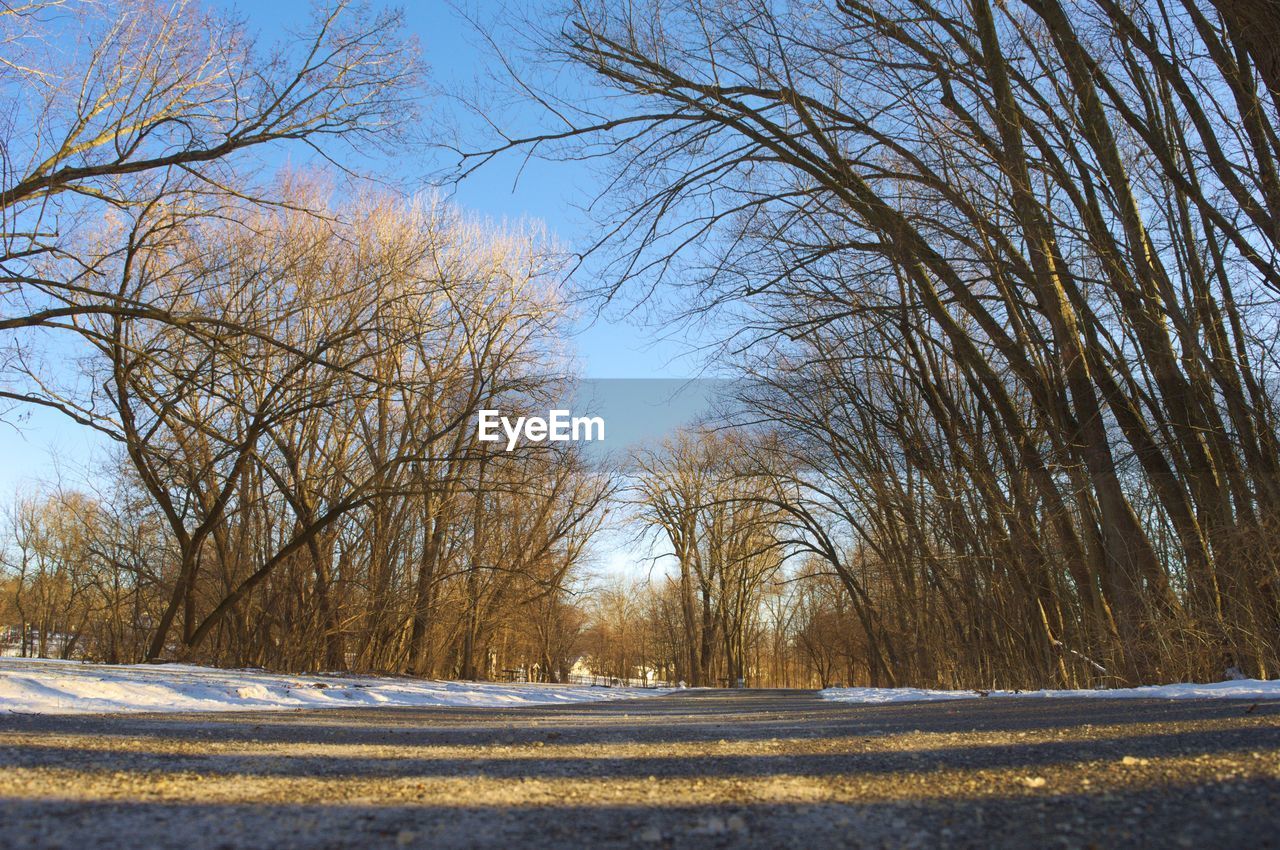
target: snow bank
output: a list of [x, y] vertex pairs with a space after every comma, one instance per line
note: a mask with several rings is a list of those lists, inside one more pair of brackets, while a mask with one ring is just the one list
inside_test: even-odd
[[48, 660], [1, 658], [0, 663], [0, 714], [11, 712], [57, 714], [259, 710], [385, 706], [438, 706], [505, 707], [544, 704], [565, 704], [653, 695], [662, 691], [565, 685], [510, 684], [432, 681], [404, 678], [343, 675], [287, 675], [248, 670], [229, 670], [177, 664], [149, 665], [104, 665]]
[[874, 704], [907, 702], [973, 699], [985, 697], [1002, 698], [1098, 698], [1105, 699], [1130, 698], [1179, 699], [1202, 698], [1261, 699], [1280, 698], [1280, 680], [1264, 680], [1242, 679], [1205, 684], [1177, 684], [1120, 689], [1077, 690], [995, 691], [988, 692], [899, 688], [831, 688], [821, 691], [822, 698], [843, 702]]

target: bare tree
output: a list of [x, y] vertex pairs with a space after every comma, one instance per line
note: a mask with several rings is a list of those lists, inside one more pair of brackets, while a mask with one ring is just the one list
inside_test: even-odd
[[370, 15], [343, 1], [318, 10], [295, 41], [264, 50], [241, 22], [190, 2], [164, 4], [142, 1], [107, 4], [76, 1], [5, 6], [0, 21], [5, 54], [0, 64], [0, 96], [8, 116], [0, 148], [0, 352], [19, 369], [0, 390], [0, 399], [60, 407], [41, 381], [28, 380], [29, 368], [50, 344], [59, 352], [74, 351], [85, 325], [112, 316], [142, 318], [169, 323], [195, 334], [211, 335], [233, 329], [233, 318], [200, 311], [200, 303], [172, 301], [144, 286], [119, 288], [110, 269], [156, 242], [164, 242], [190, 218], [231, 216], [244, 210], [243, 198], [276, 203], [271, 185], [256, 185], [254, 153], [291, 143], [324, 153], [326, 144], [350, 144], [349, 150], [392, 144], [412, 129], [420, 68], [413, 46], [401, 36], [399, 15]]
[[1234, 663], [1261, 674], [1276, 668], [1277, 564], [1266, 552], [1277, 495], [1272, 313], [1280, 283], [1273, 260], [1280, 237], [1277, 128], [1263, 4], [1121, 4], [1107, 0], [990, 2], [843, 2], [837, 3], [570, 4], [551, 26], [528, 25], [525, 44], [544, 60], [586, 71], [600, 96], [559, 96], [554, 82], [532, 76], [518, 82], [539, 96], [554, 127], [528, 135], [512, 131], [472, 163], [517, 147], [606, 160], [612, 169], [597, 267], [607, 295], [677, 285], [686, 318], [714, 310], [736, 330], [724, 348], [770, 389], [748, 400], [756, 420], [774, 420], [789, 468], [775, 494], [807, 542], [842, 578], [880, 674], [922, 681], [1154, 680], [1211, 675]]

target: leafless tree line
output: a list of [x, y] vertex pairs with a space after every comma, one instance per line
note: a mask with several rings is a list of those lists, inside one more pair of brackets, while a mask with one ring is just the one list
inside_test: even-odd
[[[728, 431], [690, 433], [635, 458], [638, 518], [675, 564], [643, 593], [606, 593], [585, 613], [569, 594], [611, 485], [572, 451], [491, 452], [469, 426], [477, 408], [539, 409], [566, 380], [558, 258], [535, 235], [479, 229], [442, 204], [338, 189], [334, 150], [403, 143], [412, 133], [420, 64], [397, 19], [339, 5], [321, 11], [298, 42], [264, 53], [239, 23], [192, 5], [36, 3], [0, 11], [0, 143], [0, 399], [52, 408], [109, 437], [119, 449], [108, 494], [57, 494], [15, 505], [5, 557], [8, 597], [37, 628], [37, 648], [123, 660], [173, 657], [294, 669], [332, 667], [488, 676], [514, 665], [558, 677], [586, 639], [598, 666], [689, 680], [1032, 686], [1206, 678], [1230, 667], [1269, 677], [1280, 663], [1280, 448], [1275, 391], [1280, 227], [1280, 64], [1274, 1], [926, 0], [579, 2], [529, 21], [517, 34], [535, 62], [503, 57], [554, 126], [466, 157], [466, 167], [511, 149], [602, 160], [614, 171], [600, 202], [601, 244], [585, 265], [606, 295], [655, 292], [727, 334], [721, 357], [744, 377]], [[331, 161], [327, 171], [262, 179], [254, 169], [283, 144], [308, 146]]]
[[[29, 598], [75, 637], [104, 616], [116, 625], [86, 654], [119, 659], [176, 657], [297, 669], [394, 670], [485, 677], [507, 658], [563, 673], [556, 609], [600, 517], [608, 485], [572, 451], [541, 447], [509, 453], [477, 441], [473, 413], [484, 406], [516, 410], [541, 404], [566, 381], [556, 330], [560, 313], [549, 256], [525, 235], [488, 233], [441, 206], [370, 200], [321, 218], [319, 200], [298, 198], [299, 213], [285, 207], [193, 228], [120, 264], [119, 273], [153, 288], [147, 297], [233, 318], [249, 335], [190, 334], [180, 326], [140, 317], [112, 316], [93, 324], [88, 397], [57, 396], [120, 444], [119, 474], [131, 517], [112, 522], [117, 501], [76, 497], [21, 502], [14, 516], [10, 563], [19, 608]], [[122, 532], [131, 526], [149, 531], [121, 558]], [[64, 588], [41, 605], [34, 600], [45, 586]], [[68, 596], [85, 583], [83, 607]]]
[[670, 590], [673, 596], [656, 598], [656, 604], [675, 604], [677, 629], [667, 636], [667, 643], [680, 649], [669, 661], [674, 677], [693, 685], [732, 684], [747, 678], [748, 636], [758, 622], [760, 598], [781, 565], [783, 555], [775, 532], [780, 513], [763, 499], [754, 480], [734, 474], [730, 459], [743, 448], [735, 436], [705, 432], [679, 434], [660, 448], [638, 453], [635, 471], [639, 519], [659, 541], [660, 551], [671, 556], [676, 564]]
[[575, 452], [546, 447], [503, 453], [475, 440], [474, 414], [482, 407], [540, 408], [571, 379], [560, 336], [566, 313], [556, 252], [536, 233], [481, 226], [434, 200], [408, 201], [347, 185], [318, 171], [261, 180], [252, 173], [270, 144], [293, 141], [332, 157], [332, 145], [392, 145], [411, 130], [419, 62], [393, 14], [370, 15], [342, 4], [320, 11], [300, 43], [263, 53], [243, 27], [196, 4], [113, 3], [6, 6], [0, 89], [11, 114], [3, 144], [2, 398], [50, 407], [103, 434], [117, 447], [103, 494], [59, 492], [20, 498], [11, 512], [3, 554], [7, 601], [21, 624], [22, 650], [121, 661], [179, 659], [289, 669], [354, 669], [484, 677], [511, 663], [561, 677], [580, 624], [565, 609], [573, 579], [610, 487]]
[[733, 464], [789, 529], [783, 537], [842, 583], [873, 682], [975, 685], [1150, 681], [1219, 675], [1228, 666], [1266, 677], [1280, 664], [1277, 534], [1280, 459], [1275, 402], [1276, 295], [1280, 290], [1280, 79], [1277, 75], [1274, 2], [1124, 4], [1110, 0], [850, 0], [792, 3], [667, 1], [635, 4], [576, 2], [526, 44], [541, 61], [587, 74], [595, 98], [542, 81], [537, 63], [520, 84], [539, 92], [554, 127], [528, 136], [512, 133], [486, 156], [514, 146], [605, 160], [613, 170], [599, 254], [609, 292], [674, 285], [693, 316], [710, 315], [733, 330], [725, 347], [750, 377], [743, 417], [766, 435]]
[[[617, 579], [585, 595], [581, 603], [584, 628], [577, 644], [583, 668], [598, 676], [656, 683], [736, 687], [740, 678], [746, 687], [814, 688], [868, 682], [871, 673], [865, 635], [849, 625], [854, 615], [846, 587], [816, 559], [796, 560], [794, 568], [772, 570], [764, 580], [732, 588], [723, 600], [720, 582], [705, 597], [695, 592], [693, 628], [687, 626], [684, 583], [678, 567], [631, 579]], [[736, 597], [748, 602], [730, 617], [727, 607]], [[705, 625], [700, 617], [705, 604], [711, 615]], [[703, 665], [704, 633], [709, 651]], [[734, 576], [727, 574], [723, 585], [731, 585]]]

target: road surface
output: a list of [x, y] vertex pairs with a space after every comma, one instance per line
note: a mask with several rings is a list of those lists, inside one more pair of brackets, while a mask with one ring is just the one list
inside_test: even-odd
[[689, 691], [663, 697], [574, 706], [507, 709], [372, 709], [293, 712], [75, 717], [0, 715], [0, 848], [156, 848], [641, 847], [1104, 847], [1280, 847], [1280, 704], [1209, 701], [1015, 699], [860, 706], [823, 701], [812, 691]]

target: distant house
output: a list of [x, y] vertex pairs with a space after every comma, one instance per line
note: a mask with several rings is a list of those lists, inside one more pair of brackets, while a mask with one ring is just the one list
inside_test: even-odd
[[625, 678], [610, 674], [603, 674], [596, 671], [590, 663], [588, 656], [578, 656], [569, 668], [569, 682], [583, 684], [624, 685], [630, 687], [664, 687], [668, 684], [660, 678], [657, 670], [646, 666], [632, 668], [629, 672], [629, 676]]

